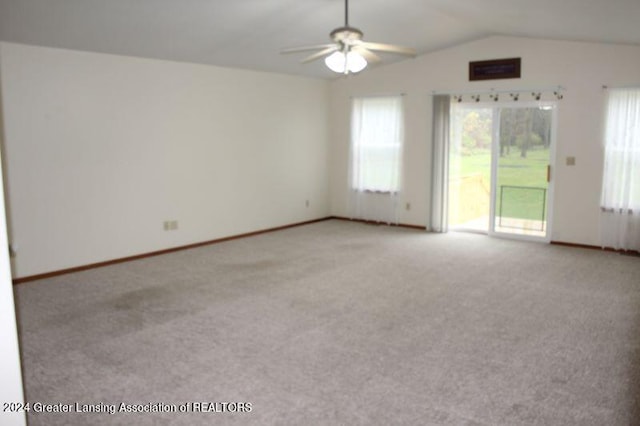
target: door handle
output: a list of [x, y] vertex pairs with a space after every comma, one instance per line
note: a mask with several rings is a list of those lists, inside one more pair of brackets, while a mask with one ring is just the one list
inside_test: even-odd
[[551, 179], [551, 166], [549, 165], [547, 165], [547, 183], [549, 183]]

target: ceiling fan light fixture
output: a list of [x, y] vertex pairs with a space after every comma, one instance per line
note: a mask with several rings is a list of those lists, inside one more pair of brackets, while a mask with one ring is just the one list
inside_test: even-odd
[[337, 51], [332, 54], [326, 57], [324, 61], [327, 67], [331, 70], [337, 73], [343, 73], [345, 69], [346, 58], [343, 52]]
[[367, 66], [367, 62], [365, 58], [358, 53], [353, 51], [347, 52], [346, 61], [347, 67], [350, 72], [357, 73], [363, 70]]
[[337, 51], [325, 58], [325, 63], [328, 68], [334, 72], [339, 73], [357, 73], [363, 70], [367, 65], [366, 59], [356, 52], [350, 50], [345, 56], [345, 52]]

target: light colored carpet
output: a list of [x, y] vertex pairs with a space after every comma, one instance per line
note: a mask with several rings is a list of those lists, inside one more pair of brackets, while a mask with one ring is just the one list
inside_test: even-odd
[[640, 259], [611, 253], [489, 238], [484, 236], [455, 233], [440, 235], [411, 230], [333, 220], [253, 237], [15, 286], [27, 400], [51, 403], [120, 403], [251, 402], [250, 413], [130, 414], [29, 414], [30, 425], [203, 425], [208, 424], [307, 425], [623, 425], [638, 424], [640, 385]]

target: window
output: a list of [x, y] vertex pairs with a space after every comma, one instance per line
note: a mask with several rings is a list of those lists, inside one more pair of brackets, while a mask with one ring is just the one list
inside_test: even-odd
[[400, 190], [401, 164], [403, 133], [403, 119], [402, 96], [390, 96], [386, 97], [377, 97], [355, 98], [352, 105], [351, 188], [359, 191], [395, 193]]
[[605, 159], [601, 203], [603, 210], [636, 215], [640, 215], [640, 88], [638, 89], [610, 89], [609, 93], [606, 120], [605, 143]]
[[601, 200], [601, 243], [603, 247], [612, 247], [616, 249], [640, 251], [640, 88], [636, 89], [610, 89], [608, 99], [605, 133], [605, 156]]

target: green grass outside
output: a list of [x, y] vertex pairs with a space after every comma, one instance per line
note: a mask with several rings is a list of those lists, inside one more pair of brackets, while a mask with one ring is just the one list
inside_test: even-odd
[[[519, 149], [512, 149], [510, 154], [499, 158], [498, 165], [498, 178], [496, 206], [497, 215], [502, 210], [502, 216], [515, 218], [540, 220], [544, 191], [509, 188], [505, 188], [502, 195], [503, 205], [501, 205], [500, 194], [500, 187], [503, 185], [524, 187], [549, 188], [546, 180], [549, 161], [549, 149], [538, 148], [529, 150], [526, 158], [521, 158]], [[489, 150], [482, 150], [469, 155], [461, 156], [452, 155], [452, 161], [450, 165], [450, 174], [451, 178], [480, 174], [487, 187], [490, 187], [491, 177], [491, 154]]]

